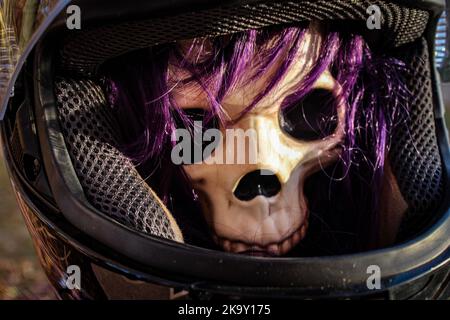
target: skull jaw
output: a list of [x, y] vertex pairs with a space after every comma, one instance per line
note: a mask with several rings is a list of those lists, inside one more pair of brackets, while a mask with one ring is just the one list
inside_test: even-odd
[[200, 202], [202, 206], [204, 216], [210, 228], [214, 240], [225, 252], [267, 256], [283, 256], [293, 248], [305, 237], [308, 227], [308, 211], [305, 197], [303, 193], [303, 186], [302, 169], [296, 169], [287, 183], [283, 184], [282, 190], [276, 196], [269, 198], [258, 196], [250, 201], [240, 201], [231, 193], [229, 188], [216, 185], [212, 188], [205, 186], [199, 192]]
[[255, 256], [263, 256], [272, 257], [283, 256], [292, 250], [305, 237], [308, 227], [308, 222], [306, 219], [305, 222], [298, 228], [291, 232], [285, 237], [276, 242], [266, 243], [265, 245], [253, 242], [246, 243], [241, 240], [232, 240], [214, 235], [213, 237], [215, 242], [227, 252]]

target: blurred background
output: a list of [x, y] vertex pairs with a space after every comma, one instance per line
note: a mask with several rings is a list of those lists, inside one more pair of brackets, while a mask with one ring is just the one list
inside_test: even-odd
[[0, 300], [9, 299], [50, 299], [54, 298], [52, 290], [37, 260], [30, 237], [27, 230], [16, 202], [7, 174], [3, 159], [3, 155], [0, 155]]
[[[33, 247], [32, 242], [15, 200], [5, 167], [1, 152], [0, 153], [0, 300], [7, 299], [54, 299], [55, 297], [49, 284], [37, 260]], [[441, 69], [443, 78], [448, 83], [443, 86], [443, 91], [447, 112], [446, 119], [448, 128], [450, 124], [450, 59], [444, 59], [449, 56], [445, 51], [445, 42], [449, 37], [445, 31], [445, 21], [443, 17], [438, 28], [436, 56], [436, 62]]]

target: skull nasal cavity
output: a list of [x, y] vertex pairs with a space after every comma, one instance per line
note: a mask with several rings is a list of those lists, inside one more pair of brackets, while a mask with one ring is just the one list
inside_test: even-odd
[[239, 200], [244, 201], [249, 201], [258, 196], [263, 196], [268, 198], [274, 196], [279, 193], [281, 189], [281, 185], [278, 178], [272, 171], [266, 170], [256, 170], [249, 173], [242, 177], [237, 187], [234, 192], [234, 194]]

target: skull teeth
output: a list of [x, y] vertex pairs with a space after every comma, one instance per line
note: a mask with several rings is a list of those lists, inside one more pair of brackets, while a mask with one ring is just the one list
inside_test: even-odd
[[227, 252], [253, 255], [272, 256], [281, 256], [286, 254], [294, 247], [305, 237], [308, 226], [306, 221], [302, 226], [292, 233], [286, 238], [277, 243], [273, 243], [265, 245], [256, 244], [256, 243], [249, 244], [242, 241], [231, 240], [224, 238], [214, 236], [214, 240]]

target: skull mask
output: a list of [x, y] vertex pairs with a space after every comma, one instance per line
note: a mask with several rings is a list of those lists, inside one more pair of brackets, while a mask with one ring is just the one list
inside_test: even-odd
[[[312, 67], [319, 53], [321, 34], [313, 28], [306, 33], [293, 63], [278, 85], [249, 111], [242, 113], [280, 66], [282, 58], [255, 81], [245, 81], [226, 94], [221, 105], [230, 125], [218, 125], [222, 138], [208, 158], [202, 162], [183, 166], [199, 196], [205, 217], [212, 231], [215, 242], [228, 252], [279, 256], [287, 253], [305, 236], [308, 226], [308, 205], [303, 190], [305, 180], [314, 173], [337, 160], [340, 154], [340, 144], [344, 135], [345, 102], [339, 98], [340, 87], [328, 70], [324, 71], [305, 96], [291, 105], [286, 105], [296, 86]], [[178, 107], [187, 111], [197, 108], [208, 109], [208, 101], [201, 87], [187, 89], [180, 86], [172, 92]], [[210, 159], [231, 152], [246, 159], [243, 163], [238, 161], [219, 163]], [[252, 135], [244, 135], [246, 142], [240, 143], [234, 139], [240, 135], [228, 135], [228, 132], [256, 132], [256, 146], [250, 142]], [[256, 161], [250, 161], [252, 150], [256, 150]]]

